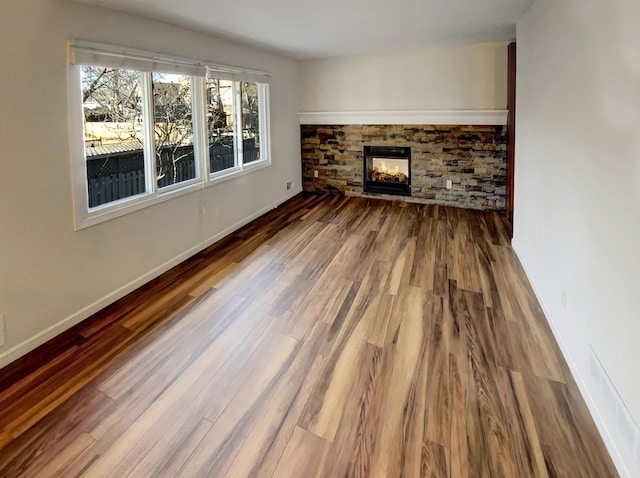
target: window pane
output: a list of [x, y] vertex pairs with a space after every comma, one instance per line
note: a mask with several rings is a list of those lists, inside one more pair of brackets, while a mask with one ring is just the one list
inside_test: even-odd
[[243, 163], [248, 163], [260, 160], [260, 136], [259, 113], [259, 99], [258, 84], [251, 82], [241, 82], [242, 125], [243, 147]]
[[232, 168], [236, 165], [233, 130], [234, 117], [233, 106], [233, 82], [228, 80], [207, 79], [206, 87], [207, 93], [207, 111], [210, 169], [211, 174], [217, 172]]
[[142, 114], [141, 75], [135, 71], [89, 66], [81, 66], [84, 121], [85, 149], [89, 208], [146, 192], [143, 146], [144, 132]]
[[182, 75], [153, 73], [152, 78], [153, 89], [155, 146], [156, 150], [156, 173], [159, 188], [165, 187], [195, 178], [196, 172], [192, 115], [192, 100], [191, 77]]

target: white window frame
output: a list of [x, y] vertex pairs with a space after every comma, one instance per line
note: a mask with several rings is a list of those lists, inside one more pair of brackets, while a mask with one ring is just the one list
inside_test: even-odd
[[[191, 76], [190, 83], [192, 94], [192, 124], [194, 143], [193, 142], [194, 154], [194, 160], [195, 174], [194, 178], [162, 187], [158, 187], [156, 179], [154, 188], [156, 194], [161, 195], [185, 188], [193, 184], [199, 185], [202, 181], [201, 172], [202, 170], [200, 158], [199, 142], [197, 136], [196, 123], [198, 122], [196, 118], [196, 99], [197, 95], [195, 91], [196, 81], [199, 77]], [[149, 151], [153, 153], [153, 169], [149, 171], [157, 171], [155, 162], [156, 158], [154, 109], [152, 109], [146, 117], [151, 119], [151, 121], [147, 121], [150, 125], [151, 130], [152, 149]], [[155, 108], [153, 101], [152, 73], [146, 73], [149, 79], [149, 85], [147, 88], [147, 95], [149, 99], [151, 107]]]
[[[142, 209], [255, 171], [271, 165], [269, 114], [269, 75], [263, 71], [247, 70], [150, 52], [88, 42], [69, 41], [68, 92], [71, 166], [74, 206], [75, 229], [80, 230]], [[144, 153], [146, 192], [89, 208], [84, 132], [84, 115], [82, 102], [81, 65], [105, 66], [140, 71], [142, 78], [143, 114], [145, 118]], [[153, 102], [151, 71], [170, 72], [191, 76], [193, 133], [196, 178], [158, 189], [156, 176]], [[208, 136], [206, 117], [206, 72], [212, 72], [233, 80], [234, 94], [234, 114], [239, 114], [240, 118], [234, 118], [235, 167], [214, 173], [210, 171]], [[260, 159], [244, 166], [242, 157], [242, 111], [240, 101], [236, 99], [235, 90], [239, 90], [239, 81], [252, 81], [258, 83], [260, 124]], [[76, 61], [76, 55], [81, 56], [81, 61]]]
[[[271, 165], [269, 114], [270, 109], [269, 102], [269, 83], [256, 81], [251, 76], [239, 74], [231, 75], [222, 72], [217, 78], [224, 79], [233, 79], [232, 89], [234, 122], [234, 167], [219, 171], [211, 172], [210, 165], [208, 134], [205, 138], [206, 150], [205, 158], [208, 175], [208, 183], [218, 183]], [[259, 119], [260, 129], [260, 159], [244, 165], [242, 126], [242, 107], [240, 85], [240, 81], [252, 81], [258, 84]], [[204, 79], [201, 94], [205, 97], [206, 81]], [[202, 117], [206, 126], [206, 108], [203, 108]]]

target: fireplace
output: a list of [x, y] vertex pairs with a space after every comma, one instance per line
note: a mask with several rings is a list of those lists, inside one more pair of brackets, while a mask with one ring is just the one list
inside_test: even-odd
[[364, 192], [409, 196], [411, 195], [411, 147], [364, 146], [364, 164], [363, 187]]

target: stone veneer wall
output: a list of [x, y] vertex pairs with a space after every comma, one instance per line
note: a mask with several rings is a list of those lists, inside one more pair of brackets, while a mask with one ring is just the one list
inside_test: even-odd
[[[441, 204], [466, 208], [504, 211], [506, 195], [506, 126], [422, 125], [301, 125], [302, 144], [303, 188], [307, 191], [337, 192], [349, 195], [366, 196], [363, 192], [363, 149], [364, 145], [381, 146], [411, 146], [411, 198], [402, 198], [410, 201]], [[453, 189], [446, 189], [446, 180], [452, 180]], [[318, 177], [314, 178], [314, 171], [318, 171]]]

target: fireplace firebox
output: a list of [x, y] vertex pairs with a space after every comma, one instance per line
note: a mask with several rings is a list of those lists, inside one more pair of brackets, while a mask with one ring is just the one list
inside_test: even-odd
[[372, 146], [364, 146], [364, 161], [363, 188], [364, 192], [409, 196], [411, 195], [411, 147]]

